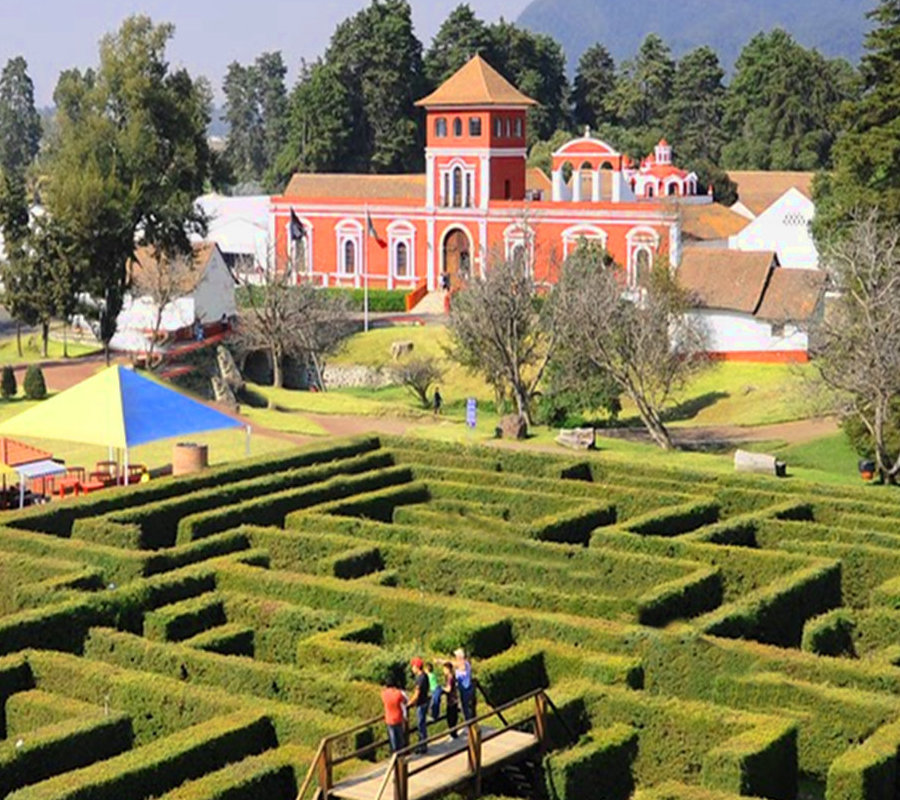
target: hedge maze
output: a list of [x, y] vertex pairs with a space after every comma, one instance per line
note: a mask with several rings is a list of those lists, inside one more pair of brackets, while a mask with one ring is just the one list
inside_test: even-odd
[[[842, 490], [784, 481], [632, 469], [625, 474], [597, 457], [588, 460], [386, 438], [355, 439], [217, 468], [194, 477], [163, 480], [5, 515], [0, 530], [0, 796], [18, 800], [182, 800], [293, 799], [322, 737], [380, 714], [379, 685], [389, 674], [403, 674], [411, 655], [439, 656], [463, 644], [473, 654], [476, 674], [494, 706], [545, 686], [579, 741], [558, 737], [531, 792], [562, 800], [703, 800], [733, 796], [874, 800], [898, 795], [900, 741], [900, 498], [868, 488]], [[523, 791], [501, 773], [488, 788], [500, 796]]]

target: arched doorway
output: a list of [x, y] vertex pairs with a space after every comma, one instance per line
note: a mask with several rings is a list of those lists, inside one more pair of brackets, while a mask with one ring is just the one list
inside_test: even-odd
[[469, 238], [464, 230], [457, 228], [448, 232], [444, 238], [442, 257], [442, 269], [449, 275], [451, 291], [459, 288], [461, 283], [471, 278], [471, 256]]

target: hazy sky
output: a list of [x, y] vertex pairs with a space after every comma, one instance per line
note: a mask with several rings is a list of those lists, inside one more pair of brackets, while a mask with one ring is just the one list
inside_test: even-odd
[[[247, 62], [263, 51], [281, 49], [291, 70], [291, 83], [301, 56], [311, 60], [322, 53], [337, 22], [366, 5], [369, 0], [0, 0], [0, 63], [17, 54], [25, 55], [35, 87], [38, 106], [49, 104], [60, 70], [74, 66], [85, 67], [97, 63], [97, 42], [103, 33], [115, 29], [124, 17], [133, 13], [147, 13], [156, 21], [170, 21], [176, 25], [176, 34], [168, 52], [172, 65], [187, 67], [192, 74], [205, 74], [219, 91], [225, 68], [232, 60]], [[411, 0], [417, 35], [426, 45], [448, 12], [462, 0]], [[529, 0], [468, 0], [473, 10], [489, 22], [502, 16], [514, 20], [527, 4]]]

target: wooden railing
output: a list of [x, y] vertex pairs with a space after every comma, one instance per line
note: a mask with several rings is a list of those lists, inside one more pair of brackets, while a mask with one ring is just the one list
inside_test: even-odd
[[[464, 780], [473, 782], [476, 797], [481, 793], [483, 744], [509, 731], [533, 724], [535, 737], [542, 752], [546, 749], [548, 742], [548, 711], [552, 710], [563, 728], [574, 742], [575, 737], [544, 689], [537, 689], [489, 711], [393, 753], [388, 763], [382, 782], [374, 800], [381, 800], [392, 779], [394, 784], [394, 800], [408, 800], [409, 779], [458, 755], [459, 750], [452, 750], [411, 769], [408, 757], [418, 749], [445, 738], [452, 733], [465, 732], [469, 771]], [[324, 738], [321, 742], [297, 795], [297, 800], [303, 800], [315, 780], [322, 798], [326, 800], [334, 786], [334, 767], [351, 760], [362, 758], [390, 744], [387, 738], [377, 740], [344, 755], [335, 756], [334, 745], [338, 741], [371, 728], [383, 727], [383, 717], [377, 717]], [[503, 714], [532, 701], [535, 707], [532, 713], [513, 722], [508, 721]], [[501, 726], [483, 731], [480, 725], [488, 721], [499, 721]], [[434, 722], [443, 721], [444, 716]], [[411, 723], [407, 721], [408, 732]]]

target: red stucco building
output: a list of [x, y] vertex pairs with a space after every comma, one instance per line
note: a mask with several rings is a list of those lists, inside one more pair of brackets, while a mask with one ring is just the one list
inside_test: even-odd
[[[492, 257], [522, 257], [540, 281], [553, 281], [553, 271], [582, 238], [601, 243], [626, 270], [631, 285], [656, 263], [678, 264], [681, 236], [678, 212], [666, 199], [676, 195], [682, 205], [711, 203], [707, 194], [697, 195], [697, 177], [675, 168], [665, 141], [639, 166], [587, 132], [554, 153], [552, 178], [526, 165], [526, 112], [535, 102], [521, 93], [477, 55], [418, 105], [426, 110], [426, 173], [401, 175], [295, 174], [282, 196], [271, 199], [277, 262], [303, 278], [328, 286], [361, 286], [366, 276], [369, 286], [411, 290], [420, 286], [438, 290], [444, 270], [454, 283], [488, 265]], [[295, 240], [290, 233], [292, 212], [302, 224], [303, 237]]]

